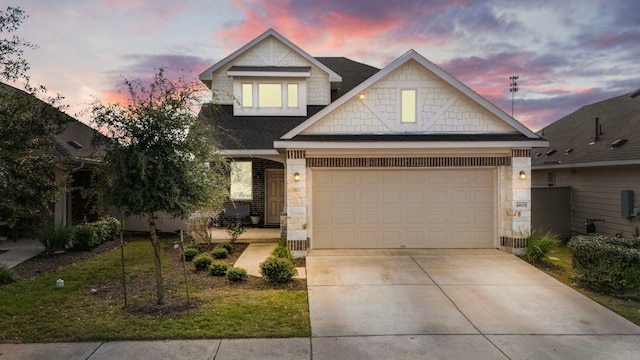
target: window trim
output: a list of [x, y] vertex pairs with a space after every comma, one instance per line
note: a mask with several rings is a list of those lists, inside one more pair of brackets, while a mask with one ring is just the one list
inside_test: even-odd
[[[234, 103], [234, 116], [305, 116], [307, 113], [307, 84], [305, 78], [282, 78], [278, 79], [274, 78], [240, 78], [233, 81], [234, 95], [237, 100]], [[260, 85], [271, 84], [280, 86], [280, 106], [260, 107]], [[252, 99], [248, 104], [245, 100], [245, 91], [251, 85]], [[296, 95], [296, 99], [289, 99], [290, 93], [295, 88]]]
[[[416, 124], [418, 119], [418, 90], [414, 88], [408, 88], [404, 89], [400, 89], [400, 122], [403, 124]], [[405, 111], [405, 93], [413, 92], [413, 98], [411, 99], [413, 102], [413, 112], [409, 113]], [[405, 120], [405, 115], [411, 115], [409, 119]]]
[[[229, 184], [229, 196], [230, 200], [239, 201], [253, 201], [253, 168], [252, 161], [232, 161], [230, 164], [230, 171], [229, 175], [230, 179]], [[243, 193], [239, 191], [234, 191], [234, 184], [237, 184], [240, 183], [239, 186], [248, 186], [248, 196], [236, 196], [236, 193]], [[235, 181], [233, 179], [239, 175], [246, 175], [248, 171], [248, 180], [249, 181], [245, 180], [241, 182]], [[237, 170], [242, 170], [245, 174], [234, 174], [234, 171], [239, 171]], [[240, 164], [247, 166], [248, 163], [248, 170], [240, 168]]]

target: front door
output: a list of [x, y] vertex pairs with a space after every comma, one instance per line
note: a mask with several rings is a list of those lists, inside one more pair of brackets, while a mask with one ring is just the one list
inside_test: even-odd
[[284, 194], [285, 190], [284, 179], [284, 169], [268, 169], [265, 171], [266, 175], [266, 198], [265, 221], [267, 225], [280, 225], [280, 215], [284, 208]]

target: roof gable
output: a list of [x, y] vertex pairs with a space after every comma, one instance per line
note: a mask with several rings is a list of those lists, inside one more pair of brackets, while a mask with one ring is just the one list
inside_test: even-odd
[[[342, 130], [351, 133], [443, 133], [454, 132], [442, 119], [464, 117], [463, 112], [474, 112], [475, 122], [474, 127], [457, 124], [458, 132], [469, 133], [520, 133], [531, 139], [540, 139], [537, 135], [494, 105], [470, 89], [462, 83], [416, 52], [411, 50], [369, 78], [324, 109], [283, 136], [284, 140], [291, 139], [298, 135], [318, 133], [336, 133], [330, 124], [334, 122], [343, 123], [348, 122], [347, 130], [343, 125]], [[426, 92], [419, 94], [425, 101], [432, 100], [431, 109], [422, 110], [426, 117], [421, 123], [414, 126], [401, 128], [399, 123], [388, 117], [397, 115], [399, 111], [394, 104], [384, 102], [400, 94], [388, 96], [385, 100], [379, 94], [388, 91], [398, 91], [403, 87], [434, 87], [450, 92], [445, 101], [441, 99], [428, 99], [431, 95]], [[395, 90], [385, 89], [395, 87]]]
[[[207, 69], [200, 74], [199, 79], [206, 84], [210, 86], [213, 79], [213, 73], [231, 63], [243, 55], [248, 51], [268, 38], [274, 38], [313, 65], [317, 67], [327, 74], [331, 82], [339, 82], [343, 80], [338, 74], [288, 40], [271, 28], [248, 43], [220, 61]], [[276, 60], [280, 54], [273, 54], [272, 58], [265, 61], [267, 66], [273, 66], [277, 65]]]

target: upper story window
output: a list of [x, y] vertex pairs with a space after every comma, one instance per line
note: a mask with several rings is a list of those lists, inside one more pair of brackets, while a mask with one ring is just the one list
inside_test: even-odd
[[402, 89], [401, 92], [401, 123], [415, 123], [417, 116], [417, 91], [414, 89]]
[[234, 96], [237, 100], [234, 105], [234, 116], [305, 116], [307, 108], [306, 78], [310, 76], [310, 67], [247, 67], [233, 66], [227, 71], [227, 75], [233, 77]]
[[258, 85], [258, 108], [282, 108], [282, 92], [283, 88], [282, 84], [260, 83]]

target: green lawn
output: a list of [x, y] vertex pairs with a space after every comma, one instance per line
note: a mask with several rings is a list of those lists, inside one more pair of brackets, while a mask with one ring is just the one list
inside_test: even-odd
[[640, 299], [628, 299], [622, 298], [612, 295], [596, 292], [576, 284], [572, 279], [573, 274], [570, 254], [565, 243], [563, 242], [553, 249], [544, 263], [535, 265], [560, 281], [568, 285], [590, 298], [633, 322], [640, 326]]
[[[200, 306], [172, 315], [148, 315], [134, 314], [124, 309], [122, 296], [107, 297], [90, 293], [91, 288], [105, 285], [120, 286], [121, 273], [120, 250], [116, 249], [79, 264], [74, 264], [41, 276], [33, 280], [23, 281], [0, 287], [0, 342], [49, 342], [160, 339], [228, 338], [233, 337], [305, 337], [310, 335], [307, 292], [300, 290], [276, 289], [261, 289], [255, 290], [232, 286], [212, 288], [193, 286], [190, 291], [193, 298]], [[125, 257], [126, 271], [129, 281], [153, 272], [152, 248], [149, 241], [129, 242], [125, 247]], [[184, 283], [178, 277], [173, 287], [167, 286], [167, 294], [182, 296], [185, 292]], [[139, 306], [141, 302], [153, 307], [155, 298], [142, 298], [130, 297], [127, 303]], [[65, 280], [63, 289], [55, 289], [55, 283], [58, 278]], [[169, 261], [165, 256], [162, 261], [166, 268]]]

